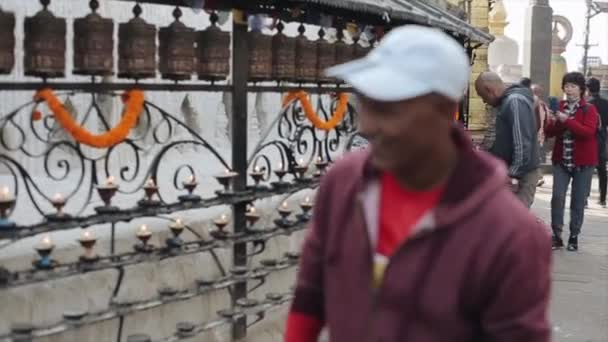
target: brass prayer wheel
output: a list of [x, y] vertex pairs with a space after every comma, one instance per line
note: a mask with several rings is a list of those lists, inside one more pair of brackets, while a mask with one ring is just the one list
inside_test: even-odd
[[24, 72], [26, 76], [32, 76], [46, 78], [60, 77], [64, 76], [65, 70], [66, 30], [66, 19], [55, 17], [52, 12], [48, 10], [49, 0], [42, 0], [40, 1], [44, 8], [32, 17], [26, 17], [24, 25], [25, 36], [24, 41]]
[[372, 47], [371, 45], [364, 46], [360, 43], [356, 43], [355, 46], [355, 57], [358, 58], [362, 58], [366, 56], [371, 51]]
[[7, 74], [11, 72], [13, 68], [15, 60], [14, 54], [15, 42], [14, 30], [15, 28], [15, 17], [13, 13], [5, 12], [0, 7], [0, 74]]
[[263, 81], [270, 80], [272, 77], [273, 66], [272, 59], [272, 36], [264, 35], [261, 31], [256, 30], [248, 32], [248, 45], [250, 54], [249, 59], [249, 79], [256, 82], [259, 81]]
[[133, 10], [134, 17], [128, 22], [119, 24], [119, 47], [118, 76], [122, 78], [130, 78], [139, 79], [155, 77], [156, 59], [156, 29], [154, 25], [148, 23], [140, 17], [142, 11], [140, 5], [136, 4]]
[[310, 40], [304, 35], [305, 29], [304, 25], [300, 25], [298, 30], [300, 34], [296, 39], [296, 67], [295, 74], [296, 72], [295, 80], [298, 82], [315, 82], [317, 79], [317, 46], [316, 42]]
[[85, 17], [74, 20], [74, 69], [73, 73], [78, 75], [107, 76], [113, 74], [114, 64], [113, 52], [114, 42], [113, 36], [114, 30], [113, 21], [110, 19], [102, 18], [96, 11], [99, 6], [98, 0], [91, 0], [90, 5], [93, 12]]
[[217, 25], [218, 17], [217, 13], [213, 12], [210, 17], [212, 25], [206, 29], [197, 33], [197, 70], [198, 78], [204, 80], [209, 80], [213, 81], [226, 79], [230, 71], [230, 45], [231, 41], [230, 32], [222, 31]]
[[195, 69], [195, 36], [194, 29], [188, 27], [178, 19], [183, 15], [179, 7], [174, 10], [173, 14], [175, 21], [168, 26], [159, 30], [159, 70], [163, 78], [176, 81], [181, 80], [190, 80]]
[[355, 57], [355, 45], [348, 44], [342, 40], [340, 40], [335, 43], [335, 54], [336, 58], [335, 63], [340, 64], [346, 63], [353, 60]]
[[325, 70], [330, 67], [336, 65], [336, 53], [335, 46], [324, 39], [325, 33], [323, 29], [320, 29], [319, 34], [319, 38], [316, 42], [317, 48], [317, 80], [320, 82], [332, 82], [335, 80], [326, 76], [325, 75]]
[[278, 32], [275, 36], [272, 37], [272, 48], [273, 76], [274, 79], [281, 81], [293, 80], [295, 78], [296, 42], [295, 38], [289, 37], [282, 33], [284, 26], [282, 22], [279, 22], [277, 26]]

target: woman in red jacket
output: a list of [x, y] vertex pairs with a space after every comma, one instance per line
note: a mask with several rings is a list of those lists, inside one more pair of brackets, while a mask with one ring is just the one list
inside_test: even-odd
[[545, 128], [546, 138], [556, 137], [552, 156], [553, 166], [553, 190], [551, 204], [551, 224], [553, 232], [553, 249], [560, 248], [564, 246], [561, 236], [564, 223], [564, 211], [566, 194], [571, 180], [572, 186], [570, 208], [570, 236], [567, 249], [571, 251], [578, 251], [578, 237], [580, 233], [584, 218], [585, 203], [590, 186], [594, 168], [598, 162], [598, 156], [596, 136], [599, 121], [597, 110], [593, 105], [586, 103], [583, 97], [586, 88], [584, 75], [575, 71], [565, 75], [562, 81], [562, 88], [568, 99], [560, 102], [560, 110], [554, 115], [550, 115], [548, 124]]

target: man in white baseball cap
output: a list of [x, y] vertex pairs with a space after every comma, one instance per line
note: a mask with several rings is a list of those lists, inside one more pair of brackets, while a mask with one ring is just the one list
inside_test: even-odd
[[328, 69], [328, 75], [346, 80], [356, 91], [361, 133], [369, 140], [369, 148], [351, 153], [335, 164], [324, 177], [317, 196], [313, 221], [303, 249], [294, 300], [288, 319], [285, 341], [290, 342], [316, 342], [322, 327], [328, 327], [331, 342], [412, 341], [504, 342], [509, 341], [548, 342], [550, 338], [547, 310], [551, 282], [550, 275], [551, 253], [549, 234], [507, 188], [507, 172], [502, 163], [485, 153], [474, 151], [470, 138], [453, 122], [453, 114], [468, 85], [469, 61], [462, 47], [453, 38], [435, 29], [411, 25], [393, 29], [366, 58]]

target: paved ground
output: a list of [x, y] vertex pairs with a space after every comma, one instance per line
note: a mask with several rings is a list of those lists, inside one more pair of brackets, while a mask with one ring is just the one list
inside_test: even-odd
[[[597, 191], [593, 191], [589, 209], [587, 210], [582, 234], [579, 239], [579, 253], [574, 253], [563, 250], [554, 252], [554, 278], [553, 297], [551, 309], [552, 321], [554, 325], [553, 334], [553, 342], [608, 342], [608, 210], [597, 206]], [[546, 183], [543, 187], [539, 188], [533, 210], [548, 223], [550, 214], [551, 177], [545, 176]], [[569, 221], [567, 211], [565, 223]], [[598, 189], [595, 182], [593, 189]]]

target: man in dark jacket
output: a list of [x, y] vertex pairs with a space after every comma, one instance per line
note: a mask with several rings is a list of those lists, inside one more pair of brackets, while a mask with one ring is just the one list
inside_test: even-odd
[[495, 127], [496, 135], [494, 144], [490, 150], [492, 154], [505, 162], [509, 169], [509, 173], [516, 196], [529, 208], [533, 203], [537, 185], [541, 176], [539, 168], [540, 160], [540, 153], [537, 135], [537, 124], [534, 109], [534, 98], [530, 89], [519, 85], [514, 85], [507, 88], [498, 75], [492, 72], [485, 72], [480, 75], [475, 84], [477, 92], [486, 103], [497, 108], [497, 114]]
[[504, 165], [486, 153], [474, 150], [470, 138], [453, 121], [453, 114], [467, 87], [469, 76], [469, 61], [461, 46], [451, 37], [438, 30], [412, 25], [408, 25], [391, 31], [367, 57], [329, 69], [328, 76], [343, 79], [357, 91], [361, 133], [369, 140], [369, 148], [347, 155], [333, 166], [324, 177], [318, 193], [311, 227], [303, 248], [293, 304], [289, 315], [285, 340], [289, 342], [316, 342], [322, 327], [328, 327], [331, 342], [448, 342], [549, 342], [550, 334], [547, 311], [551, 282], [551, 254], [549, 233], [512, 194], [506, 185], [508, 177]]
[[595, 78], [590, 78], [587, 82], [587, 87], [590, 96], [588, 103], [593, 104], [596, 108], [600, 117], [600, 129], [597, 134], [598, 146], [598, 161], [597, 170], [599, 181], [599, 189], [600, 195], [599, 204], [604, 207], [606, 207], [606, 199], [608, 182], [607, 167], [607, 161], [608, 153], [607, 149], [608, 121], [608, 101], [599, 95], [600, 89], [600, 81]]

